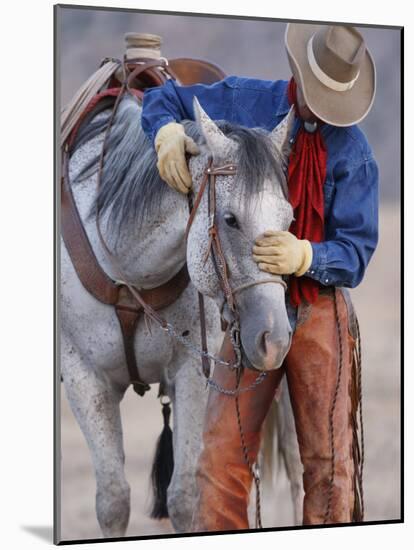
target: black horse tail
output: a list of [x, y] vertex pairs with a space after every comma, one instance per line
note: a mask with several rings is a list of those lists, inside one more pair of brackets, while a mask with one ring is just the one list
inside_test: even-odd
[[164, 422], [164, 426], [157, 443], [151, 474], [151, 478], [153, 491], [153, 502], [150, 517], [156, 519], [169, 518], [167, 503], [167, 490], [170, 483], [173, 472], [174, 463], [173, 450], [172, 431], [169, 424], [171, 412], [170, 401], [166, 403], [162, 403], [162, 411]]

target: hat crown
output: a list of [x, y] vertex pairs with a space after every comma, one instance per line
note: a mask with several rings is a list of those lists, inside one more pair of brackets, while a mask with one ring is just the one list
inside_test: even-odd
[[304, 100], [311, 111], [321, 120], [334, 126], [345, 127], [358, 123], [363, 120], [370, 110], [374, 101], [376, 86], [376, 75], [375, 64], [362, 36], [355, 28], [349, 25], [323, 25], [299, 23], [289, 23], [286, 28], [285, 42], [289, 63], [295, 80], [302, 91]]
[[312, 48], [315, 60], [322, 71], [331, 78], [339, 82], [344, 83], [351, 81], [357, 77], [361, 63], [366, 51], [364, 39], [360, 33], [354, 28], [350, 26], [344, 26], [334, 25], [320, 28], [312, 37]]

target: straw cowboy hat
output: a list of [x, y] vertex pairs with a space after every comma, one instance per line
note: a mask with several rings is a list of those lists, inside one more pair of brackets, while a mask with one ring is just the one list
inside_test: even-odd
[[321, 120], [335, 126], [349, 126], [360, 122], [368, 113], [374, 101], [376, 83], [375, 64], [362, 36], [354, 27], [338, 25], [318, 25], [289, 23], [285, 35], [285, 44], [291, 69], [296, 82], [301, 87], [307, 106]]

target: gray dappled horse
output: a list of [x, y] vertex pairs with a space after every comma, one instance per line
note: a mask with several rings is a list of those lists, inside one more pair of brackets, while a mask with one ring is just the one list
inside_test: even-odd
[[[127, 96], [120, 103], [109, 137], [101, 186], [97, 193], [97, 164], [110, 112], [106, 109], [80, 128], [69, 166], [69, 173], [75, 200], [96, 257], [106, 272], [116, 279], [97, 234], [94, 213], [97, 203], [100, 210], [104, 238], [115, 253], [128, 280], [139, 288], [154, 288], [168, 281], [187, 261], [191, 282], [176, 302], [162, 311], [163, 316], [179, 334], [187, 334], [188, 341], [198, 348], [200, 336], [197, 289], [204, 294], [210, 354], [217, 355], [223, 338], [218, 313], [223, 300], [211, 259], [203, 262], [208, 243], [208, 222], [206, 196], [202, 200], [186, 244], [185, 237], [188, 209], [186, 197], [172, 190], [158, 176], [155, 151], [142, 131], [140, 121], [141, 108], [134, 98]], [[125, 535], [130, 513], [130, 489], [124, 473], [124, 455], [119, 404], [129, 384], [121, 333], [114, 309], [97, 301], [81, 284], [62, 240], [61, 249], [61, 371], [67, 398], [89, 446], [97, 482], [96, 505], [97, 517], [104, 536], [112, 537]], [[287, 137], [292, 116], [271, 133], [220, 124], [221, 128], [210, 120], [195, 100], [196, 122], [185, 122], [186, 130], [200, 145], [201, 153], [190, 161], [194, 189], [197, 193], [210, 155], [216, 165], [232, 162], [238, 165], [237, 176], [217, 178], [217, 218], [224, 255], [228, 264], [231, 284], [235, 287], [269, 278], [269, 274], [261, 273], [252, 257], [253, 240], [266, 229], [287, 230], [292, 218], [292, 210], [286, 198], [286, 183], [282, 167], [286, 160]], [[189, 531], [196, 493], [195, 470], [201, 444], [202, 424], [207, 392], [199, 358], [154, 323], [149, 327], [141, 318], [136, 331], [135, 348], [141, 379], [150, 384], [163, 383], [172, 402], [174, 417], [174, 471], [168, 490], [168, 511], [174, 528], [180, 532]], [[241, 317], [241, 339], [246, 360], [259, 370], [269, 364], [269, 356], [276, 358], [271, 368], [279, 367], [290, 345], [290, 327], [286, 312], [284, 290], [281, 284], [258, 284], [247, 288], [237, 296]], [[296, 452], [295, 464], [292, 487], [301, 483]], [[285, 439], [294, 443], [295, 434], [289, 429]]]

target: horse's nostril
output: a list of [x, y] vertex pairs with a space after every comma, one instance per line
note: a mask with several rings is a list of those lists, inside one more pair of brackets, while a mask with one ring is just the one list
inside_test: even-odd
[[257, 347], [260, 354], [267, 361], [276, 361], [279, 356], [284, 355], [286, 348], [290, 343], [290, 335], [288, 334], [286, 339], [282, 337], [278, 337], [270, 331], [264, 331], [257, 337]]
[[242, 341], [244, 352], [251, 365], [258, 370], [273, 370], [279, 368], [282, 364], [290, 346], [291, 338], [290, 327], [273, 326], [267, 322], [267, 326], [255, 331], [252, 329], [253, 334], [247, 332], [242, 335]]
[[260, 348], [263, 353], [264, 356], [266, 356], [268, 352], [268, 343], [269, 331], [264, 331], [260, 339]]

